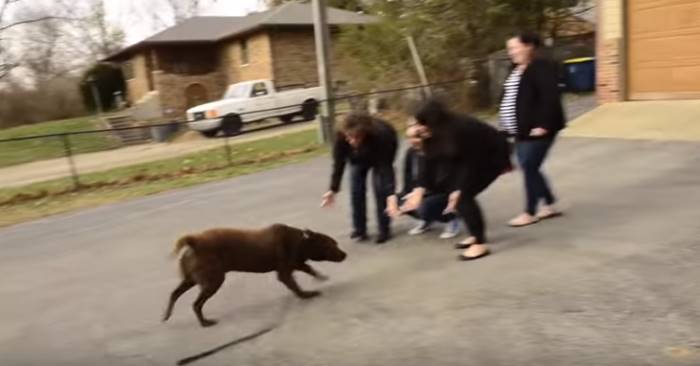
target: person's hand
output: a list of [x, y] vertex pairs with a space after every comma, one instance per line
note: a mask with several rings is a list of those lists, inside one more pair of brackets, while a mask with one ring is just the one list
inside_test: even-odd
[[388, 197], [387, 198], [387, 205], [386, 212], [388, 216], [392, 218], [396, 218], [402, 214], [398, 204], [398, 198], [396, 195], [392, 195]]
[[329, 207], [333, 205], [335, 200], [335, 192], [331, 191], [327, 191], [322, 197], [321, 207]]
[[458, 191], [454, 191], [449, 195], [448, 199], [448, 203], [446, 207], [443, 212], [443, 214], [448, 214], [455, 213], [457, 210], [457, 205], [461, 196], [461, 191], [457, 190]]
[[530, 136], [535, 137], [540, 137], [545, 135], [549, 132], [545, 129], [540, 127], [536, 127], [530, 131]]
[[417, 210], [422, 202], [423, 195], [423, 191], [421, 188], [417, 188], [407, 196], [406, 200], [399, 210], [404, 213], [405, 213]]

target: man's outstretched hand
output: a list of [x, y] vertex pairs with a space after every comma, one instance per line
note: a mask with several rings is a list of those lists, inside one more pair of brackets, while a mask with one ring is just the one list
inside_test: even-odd
[[331, 191], [327, 191], [322, 197], [321, 207], [325, 208], [333, 205], [335, 201], [335, 192]]

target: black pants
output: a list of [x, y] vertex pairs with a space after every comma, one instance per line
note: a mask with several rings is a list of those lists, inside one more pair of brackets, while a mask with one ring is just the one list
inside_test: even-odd
[[[428, 224], [437, 221], [443, 223], [447, 223], [455, 218], [455, 214], [442, 214], [448, 203], [448, 194], [442, 193], [433, 193], [425, 196], [419, 208], [414, 211], [408, 212], [408, 215], [424, 221]], [[406, 201], [402, 198], [400, 204]]]
[[487, 239], [485, 233], [485, 225], [481, 209], [475, 197], [489, 186], [504, 172], [505, 166], [488, 166], [476, 169], [470, 175], [461, 190], [461, 196], [457, 207], [457, 211], [464, 220], [465, 225], [472, 236], [476, 238], [477, 243], [486, 243]]
[[526, 196], [526, 212], [532, 215], [535, 215], [538, 204], [542, 200], [549, 205], [555, 203], [555, 198], [552, 193], [547, 180], [540, 170], [542, 164], [548, 152], [554, 141], [554, 138], [542, 139], [516, 142], [515, 148], [517, 157], [524, 176]]
[[[363, 234], [367, 234], [366, 201], [367, 188], [366, 188], [367, 176], [371, 167], [363, 164], [350, 164], [351, 178], [351, 204], [352, 210], [353, 228], [356, 233]], [[390, 226], [390, 219], [386, 212], [386, 199], [390, 194], [387, 182], [383, 182], [381, 177], [373, 169], [372, 180], [374, 192], [379, 235], [389, 234]]]

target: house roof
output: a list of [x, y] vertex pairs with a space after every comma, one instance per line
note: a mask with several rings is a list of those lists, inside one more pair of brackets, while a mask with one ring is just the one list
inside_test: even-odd
[[[146, 46], [160, 44], [195, 43], [213, 43], [244, 34], [251, 31], [271, 26], [313, 26], [313, 20], [311, 4], [305, 4], [292, 2], [263, 12], [255, 13], [242, 17], [226, 17], [202, 16], [189, 18], [181, 23], [160, 32], [135, 44], [129, 46], [107, 57], [104, 61], [114, 61], [125, 57], [133, 52]], [[375, 21], [375, 17], [329, 7], [328, 12], [328, 22], [330, 26], [367, 24]]]

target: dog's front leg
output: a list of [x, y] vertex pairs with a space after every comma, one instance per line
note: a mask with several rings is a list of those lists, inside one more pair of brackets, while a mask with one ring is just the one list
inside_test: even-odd
[[320, 295], [320, 292], [316, 291], [305, 291], [300, 288], [296, 282], [293, 276], [291, 271], [283, 270], [285, 271], [278, 271], [278, 280], [281, 282], [297, 296], [303, 299], [309, 299]]
[[308, 264], [306, 263], [302, 263], [297, 269], [308, 274], [313, 277], [317, 280], [323, 282], [328, 280], [329, 278], [325, 275], [319, 272], [312, 267]]

